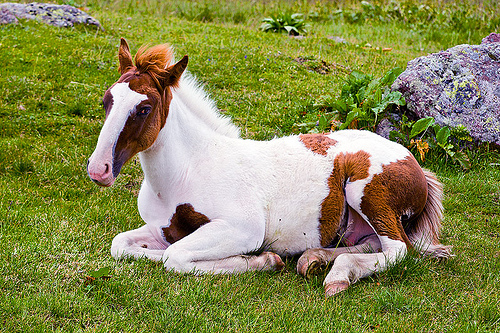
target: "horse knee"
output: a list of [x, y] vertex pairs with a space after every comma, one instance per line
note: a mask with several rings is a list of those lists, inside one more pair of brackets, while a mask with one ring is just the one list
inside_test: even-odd
[[186, 253], [184, 253], [177, 251], [171, 251], [167, 248], [164, 253], [162, 259], [164, 267], [167, 271], [170, 270], [181, 273], [185, 273], [189, 272], [193, 270], [195, 266]]
[[120, 233], [113, 238], [110, 251], [113, 258], [117, 260], [125, 258], [127, 256], [128, 250], [130, 247], [130, 240], [125, 233]]
[[145, 232], [143, 227], [128, 231], [118, 234], [113, 238], [110, 251], [113, 258], [117, 260], [127, 258], [132, 258], [137, 259], [145, 257], [158, 262], [161, 258], [163, 252], [167, 246], [164, 245], [155, 240], [153, 236], [149, 232]]

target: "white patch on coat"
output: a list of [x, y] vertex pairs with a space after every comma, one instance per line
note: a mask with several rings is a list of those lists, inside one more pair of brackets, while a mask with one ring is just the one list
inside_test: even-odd
[[[168, 219], [173, 213], [178, 203], [190, 202], [196, 210], [211, 219], [230, 221], [248, 239], [247, 252], [266, 246], [280, 254], [291, 255], [299, 253], [308, 248], [320, 246], [319, 222], [321, 203], [329, 192], [327, 180], [332, 171], [333, 164], [330, 160], [308, 150], [297, 137], [289, 137], [263, 142], [230, 138], [222, 135], [214, 137], [207, 146], [207, 140], [188, 140], [203, 131], [202, 126], [194, 126], [196, 133], [186, 133], [181, 137], [187, 142], [181, 143], [178, 138], [175, 147], [166, 148], [170, 140], [164, 140], [164, 136], [175, 135], [178, 125], [166, 124], [157, 146], [140, 154], [146, 178], [139, 195], [139, 210], [142, 218], [149, 224], [157, 225], [157, 238], [161, 237], [161, 227], [169, 224]], [[158, 147], [179, 152], [175, 158], [167, 156], [156, 156], [161, 162], [154, 164], [148, 162], [155, 154]], [[195, 147], [206, 144], [198, 149], [205, 152], [189, 162], [185, 160], [194, 157], [180, 151], [186, 146]], [[179, 240], [169, 252], [187, 250], [187, 241]], [[172, 178], [159, 176], [164, 169], [173, 174]], [[177, 173], [180, 165], [190, 165], [190, 169]], [[178, 178], [185, 185], [189, 184], [189, 188], [175, 185]], [[202, 235], [197, 232], [188, 237], [195, 238], [195, 234]], [[162, 191], [161, 199], [156, 195]], [[199, 239], [195, 243], [208, 241]], [[163, 189], [169, 189], [165, 194]]]
[[89, 160], [89, 163], [99, 163], [102, 161], [112, 161], [113, 157], [113, 149], [125, 125], [127, 120], [138, 104], [148, 98], [146, 95], [138, 93], [131, 89], [128, 82], [124, 82], [120, 83], [116, 83], [110, 90], [110, 92], [113, 97], [113, 104], [109, 113], [101, 130], [95, 150]]

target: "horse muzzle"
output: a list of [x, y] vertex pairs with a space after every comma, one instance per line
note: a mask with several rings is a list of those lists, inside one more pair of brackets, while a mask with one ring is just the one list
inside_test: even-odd
[[91, 158], [87, 161], [87, 172], [90, 179], [98, 185], [104, 187], [108, 187], [114, 184], [116, 178], [113, 174], [112, 167], [112, 163], [107, 161], [97, 161]]

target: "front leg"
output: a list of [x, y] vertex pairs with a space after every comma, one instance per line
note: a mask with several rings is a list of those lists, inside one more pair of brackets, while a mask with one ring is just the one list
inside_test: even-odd
[[139, 228], [121, 233], [114, 237], [111, 248], [111, 255], [117, 260], [125, 258], [133, 258], [137, 259], [145, 257], [155, 261], [160, 261], [166, 248], [168, 247], [168, 244], [159, 242], [151, 232], [148, 225], [145, 225]]
[[264, 224], [260, 225], [250, 223], [243, 225], [234, 224], [227, 221], [214, 219], [201, 227], [191, 234], [173, 244], [164, 252], [163, 258], [165, 269], [180, 272], [215, 273], [239, 273], [254, 270], [279, 270], [285, 266], [279, 255], [271, 252], [264, 252], [258, 256], [245, 254], [253, 251], [261, 247], [264, 236]]

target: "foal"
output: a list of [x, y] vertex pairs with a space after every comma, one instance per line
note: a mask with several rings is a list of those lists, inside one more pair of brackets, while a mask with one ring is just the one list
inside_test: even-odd
[[[106, 117], [94, 152], [89, 160], [87, 169], [91, 180], [102, 186], [111, 186], [125, 163], [137, 153], [145, 176], [138, 198], [138, 209], [146, 225], [117, 235], [112, 242], [111, 253], [117, 259], [125, 257], [144, 257], [163, 262], [165, 267], [179, 272], [220, 273], [233, 273], [251, 270], [277, 270], [283, 267], [281, 256], [301, 255], [296, 269], [305, 276], [333, 261], [333, 265], [324, 282], [326, 295], [334, 295], [361, 278], [386, 269], [388, 263], [402, 259], [409, 248], [415, 247], [422, 253], [436, 257], [450, 256], [450, 247], [441, 245], [438, 240], [442, 212], [440, 184], [431, 172], [422, 170], [407, 148], [369, 132], [349, 130], [323, 134], [309, 134], [279, 138], [264, 142], [241, 139], [237, 128], [219, 114], [213, 103], [191, 77], [184, 73], [188, 60], [187, 55], [175, 64], [169, 45], [160, 45], [147, 49], [140, 49], [133, 60], [126, 41], [122, 38], [119, 50], [120, 79], [105, 92], [103, 101]], [[263, 247], [267, 251], [257, 255], [247, 254]], [[347, 246], [339, 247], [340, 241]]]

